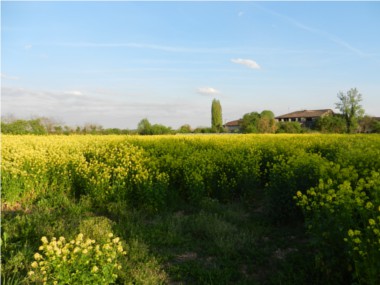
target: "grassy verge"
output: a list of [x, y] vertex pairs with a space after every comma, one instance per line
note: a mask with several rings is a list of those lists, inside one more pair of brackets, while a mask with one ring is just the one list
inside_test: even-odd
[[108, 204], [104, 209], [94, 209], [89, 199], [84, 198], [79, 201], [70, 200], [63, 193], [50, 196], [46, 195], [27, 207], [20, 204], [2, 206], [2, 284], [29, 284], [25, 277], [33, 260], [33, 253], [37, 252], [41, 236], [53, 237], [63, 235], [68, 238], [74, 237], [79, 231], [89, 236], [100, 238], [111, 230], [126, 241], [128, 254], [123, 265], [123, 271], [118, 280], [118, 284], [299, 284], [307, 282], [309, 284], [322, 284], [323, 280], [314, 273], [312, 251], [307, 248], [302, 224], [275, 225], [266, 218], [264, 199], [260, 198], [252, 202], [238, 202], [223, 204], [207, 197], [196, 205], [180, 204], [155, 214], [148, 213], [134, 209], [128, 209], [120, 203]]

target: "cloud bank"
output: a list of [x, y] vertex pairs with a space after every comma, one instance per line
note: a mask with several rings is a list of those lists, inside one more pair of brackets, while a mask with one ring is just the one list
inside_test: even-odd
[[80, 91], [76, 90], [66, 91], [35, 90], [13, 87], [8, 87], [2, 86], [1, 91], [2, 95], [1, 110], [3, 115], [13, 115], [18, 118], [26, 118], [40, 116], [48, 117], [61, 121], [70, 126], [83, 125], [86, 123], [93, 123], [100, 124], [104, 127], [113, 127], [134, 129], [142, 118], [147, 118], [153, 123], [158, 123], [177, 128], [181, 125], [186, 123], [195, 127], [205, 125], [204, 122], [209, 122], [209, 105], [203, 104], [202, 98], [200, 101], [187, 99], [175, 101], [155, 101], [147, 102], [136, 99], [130, 100], [126, 100], [111, 98], [106, 94], [98, 93], [96, 97], [89, 91]]
[[11, 76], [4, 73], [1, 73], [1, 77], [2, 79], [13, 80], [19, 80], [19, 77], [15, 76]]

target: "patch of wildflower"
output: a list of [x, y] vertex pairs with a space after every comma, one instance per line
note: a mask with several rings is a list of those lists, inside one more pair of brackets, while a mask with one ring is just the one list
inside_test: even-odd
[[[304, 211], [306, 223], [310, 232], [315, 240], [318, 240], [321, 245], [336, 242], [336, 246], [343, 250], [350, 267], [354, 265], [354, 274], [358, 281], [363, 284], [379, 284], [380, 280], [380, 270], [378, 263], [380, 260], [380, 185], [380, 173], [373, 171], [365, 178], [359, 179], [354, 187], [348, 180], [338, 185], [331, 179], [325, 182], [321, 180], [317, 187], [311, 188], [304, 193], [298, 191], [294, 198]], [[323, 250], [323, 246], [318, 247]]]
[[109, 234], [107, 240], [102, 243], [98, 243], [94, 240], [85, 237], [81, 232], [72, 240], [68, 241], [63, 237], [58, 238], [53, 237], [50, 241], [45, 237], [41, 238], [42, 244], [39, 248], [39, 252], [34, 254], [34, 261], [30, 264], [31, 269], [28, 273], [28, 277], [30, 281], [40, 284], [110, 284], [115, 282], [121, 269], [120, 257], [127, 254], [119, 237], [114, 237], [112, 233]]
[[353, 258], [358, 279], [364, 283], [373, 284], [378, 284], [380, 277], [380, 270], [378, 266], [378, 262], [380, 259], [380, 205], [379, 207], [378, 216], [373, 218], [368, 219], [366, 226], [362, 230], [352, 229], [348, 230], [346, 238], [344, 239], [350, 250], [350, 254]]

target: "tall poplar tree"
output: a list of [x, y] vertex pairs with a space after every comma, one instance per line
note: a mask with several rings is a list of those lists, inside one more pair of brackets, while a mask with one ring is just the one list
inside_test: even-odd
[[223, 131], [222, 111], [222, 108], [220, 103], [219, 100], [213, 99], [212, 104], [211, 113], [212, 117], [211, 122], [212, 131], [218, 133]]

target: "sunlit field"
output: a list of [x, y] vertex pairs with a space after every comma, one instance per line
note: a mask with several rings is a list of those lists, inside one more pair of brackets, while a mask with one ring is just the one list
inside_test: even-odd
[[1, 171], [2, 194], [1, 275], [2, 284], [291, 284], [380, 284], [380, 139], [380, 135], [182, 135], [160, 136], [103, 136], [81, 135], [59, 136], [3, 135], [1, 145], [2, 156]]

